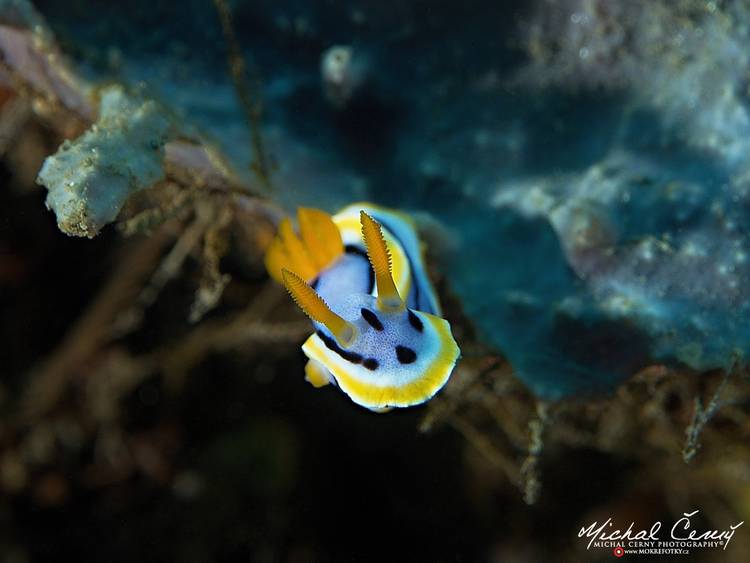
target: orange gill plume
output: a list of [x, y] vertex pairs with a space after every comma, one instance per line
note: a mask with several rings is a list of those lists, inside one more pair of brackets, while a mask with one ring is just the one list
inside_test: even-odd
[[337, 259], [344, 251], [340, 231], [328, 214], [321, 210], [309, 208], [298, 208], [299, 235], [295, 232], [290, 218], [285, 218], [281, 223], [277, 234], [266, 252], [265, 261], [266, 268], [270, 276], [280, 283], [284, 283], [282, 271], [284, 269], [294, 272], [305, 280], [310, 281]]

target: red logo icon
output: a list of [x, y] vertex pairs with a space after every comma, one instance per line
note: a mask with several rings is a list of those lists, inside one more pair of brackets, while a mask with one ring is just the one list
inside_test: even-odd
[[616, 546], [613, 551], [613, 555], [618, 558], [619, 558], [623, 557], [625, 552], [624, 551], [623, 547], [619, 546]]

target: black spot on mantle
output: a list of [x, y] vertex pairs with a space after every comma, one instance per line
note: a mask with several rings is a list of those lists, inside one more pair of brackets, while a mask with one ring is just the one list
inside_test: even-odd
[[408, 311], [408, 319], [411, 326], [416, 330], [421, 333], [423, 330], [423, 324], [421, 320], [410, 308]]
[[363, 358], [360, 354], [346, 350], [340, 347], [335, 340], [318, 329], [317, 334], [329, 349], [351, 363], [358, 364], [362, 363]]
[[414, 362], [417, 358], [416, 352], [410, 348], [404, 346], [398, 345], [396, 348], [396, 353], [398, 360], [401, 364], [409, 364]]
[[380, 320], [374, 312], [365, 308], [361, 308], [361, 315], [369, 325], [378, 331], [384, 331], [384, 326]]
[[373, 371], [378, 369], [380, 363], [374, 358], [363, 358], [363, 356], [357, 353], [346, 350], [340, 347], [335, 340], [321, 331], [319, 329], [316, 333], [326, 346], [329, 349], [344, 359], [354, 364], [362, 364], [367, 369]]

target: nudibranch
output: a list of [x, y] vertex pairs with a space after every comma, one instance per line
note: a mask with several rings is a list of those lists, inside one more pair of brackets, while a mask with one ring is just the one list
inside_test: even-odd
[[318, 388], [333, 383], [358, 404], [376, 412], [421, 404], [435, 395], [449, 379], [460, 353], [448, 322], [443, 318], [435, 291], [426, 273], [416, 229], [408, 215], [369, 204], [353, 204], [332, 216], [318, 209], [298, 208], [296, 231], [290, 218], [284, 219], [266, 254], [266, 268], [273, 278], [284, 284], [297, 304], [312, 320], [314, 332], [301, 347], [308, 359], [305, 369], [306, 380]]

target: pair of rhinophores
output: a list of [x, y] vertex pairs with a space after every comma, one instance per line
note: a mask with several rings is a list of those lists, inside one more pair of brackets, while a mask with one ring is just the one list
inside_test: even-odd
[[316, 209], [302, 208], [298, 209], [298, 233], [289, 218], [284, 219], [266, 254], [266, 267], [272, 277], [285, 285], [299, 307], [311, 318], [315, 331], [301, 347], [309, 359], [305, 367], [306, 379], [317, 388], [333, 382], [356, 403], [377, 412], [420, 404], [428, 400], [446, 384], [460, 354], [448, 322], [443, 319], [435, 292], [426, 274], [419, 241], [409, 216], [369, 204], [352, 204], [333, 216]]

